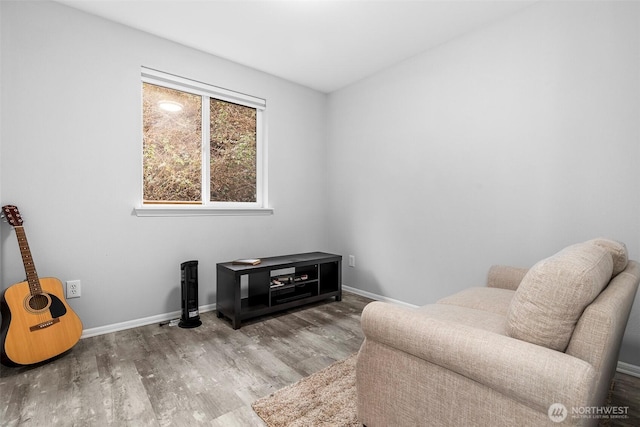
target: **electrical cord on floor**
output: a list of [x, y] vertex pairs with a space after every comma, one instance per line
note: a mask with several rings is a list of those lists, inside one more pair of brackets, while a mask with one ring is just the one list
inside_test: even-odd
[[179, 324], [180, 320], [178, 317], [178, 319], [174, 319], [162, 322], [158, 325], [162, 327], [163, 326], [169, 325], [170, 326], [176, 326]]

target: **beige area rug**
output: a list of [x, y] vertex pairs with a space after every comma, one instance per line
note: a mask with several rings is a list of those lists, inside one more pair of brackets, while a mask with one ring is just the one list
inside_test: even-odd
[[355, 364], [357, 359], [357, 354], [353, 354], [344, 360], [336, 362], [326, 368], [254, 402], [251, 407], [265, 422], [270, 427], [323, 426], [340, 427], [363, 426], [357, 421], [356, 410]]

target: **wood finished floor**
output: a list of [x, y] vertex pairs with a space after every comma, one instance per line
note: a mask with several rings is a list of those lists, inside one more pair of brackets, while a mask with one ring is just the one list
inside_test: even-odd
[[[40, 366], [14, 368], [0, 367], [0, 425], [4, 427], [15, 426], [194, 426], [265, 426], [249, 406], [253, 401], [315, 372], [357, 351], [363, 339], [360, 327], [360, 313], [370, 299], [345, 292], [341, 302], [328, 301], [245, 323], [239, 330], [233, 330], [228, 321], [216, 318], [215, 311], [201, 314], [202, 326], [194, 329], [151, 325], [81, 340], [69, 353], [58, 359]], [[615, 426], [640, 426], [640, 379], [617, 373], [611, 400], [611, 406], [629, 406], [629, 418], [605, 424]]]
[[201, 313], [202, 326], [192, 329], [154, 325], [83, 339], [68, 353], [54, 361], [37, 367], [0, 368], [0, 426], [195, 426], [264, 426], [250, 406], [252, 402], [352, 354], [358, 350], [363, 339], [360, 327], [360, 314], [369, 299], [345, 292], [342, 301], [329, 300], [280, 314], [244, 323], [240, 329], [234, 331], [227, 320], [217, 318], [215, 312]]

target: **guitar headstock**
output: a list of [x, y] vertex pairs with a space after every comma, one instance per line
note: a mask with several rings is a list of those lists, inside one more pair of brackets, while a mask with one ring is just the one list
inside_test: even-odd
[[19, 212], [17, 207], [12, 205], [7, 205], [2, 207], [2, 214], [6, 219], [8, 223], [15, 227], [18, 226], [22, 226], [23, 222], [22, 216]]

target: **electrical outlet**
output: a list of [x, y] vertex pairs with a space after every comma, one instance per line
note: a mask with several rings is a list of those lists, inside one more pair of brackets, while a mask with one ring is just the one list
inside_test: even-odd
[[349, 255], [348, 260], [348, 265], [351, 267], [355, 267], [355, 256], [353, 255]]
[[72, 298], [77, 298], [81, 296], [81, 281], [79, 280], [72, 280], [66, 282], [66, 297], [67, 299]]

